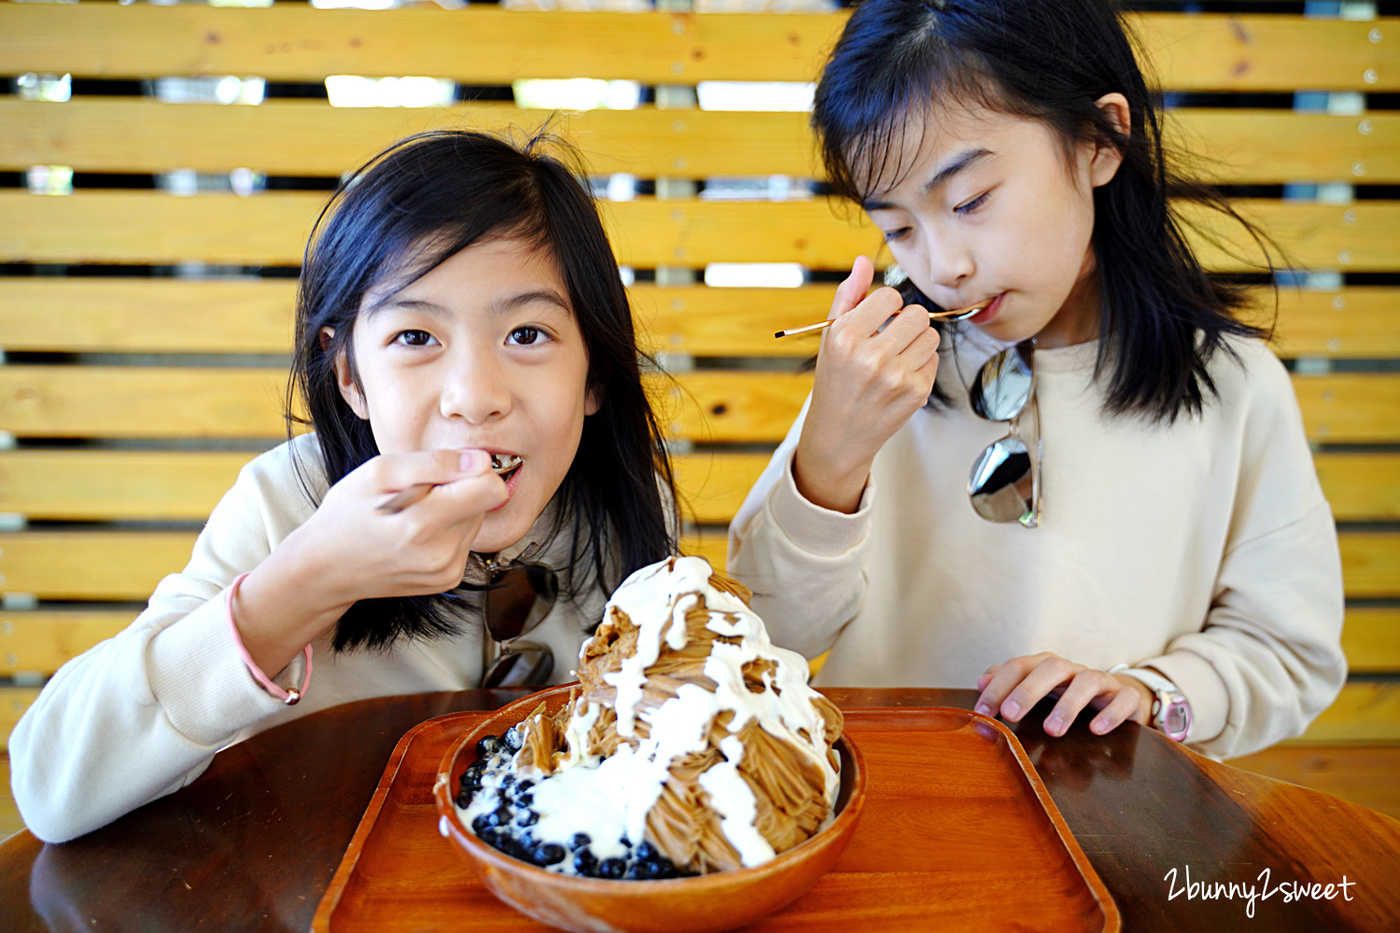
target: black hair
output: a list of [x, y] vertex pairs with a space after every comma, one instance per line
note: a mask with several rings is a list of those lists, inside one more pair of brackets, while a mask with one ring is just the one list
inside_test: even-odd
[[[297, 295], [296, 340], [288, 397], [289, 427], [308, 422], [315, 430], [327, 477], [331, 485], [379, 453], [369, 423], [351, 411], [336, 385], [335, 360], [344, 353], [354, 376], [352, 333], [365, 295], [386, 283], [404, 288], [472, 244], [503, 238], [523, 239], [546, 252], [556, 262], [588, 354], [587, 389], [601, 406], [585, 419], [578, 451], [555, 496], [555, 535], [574, 517], [569, 566], [560, 569], [563, 592], [576, 598], [593, 586], [607, 593], [632, 571], [674, 552], [666, 495], [675, 496], [671, 466], [643, 384], [628, 295], [575, 150], [543, 131], [519, 143], [480, 132], [449, 129], [417, 134], [395, 143], [348, 176], [320, 215], [307, 246]], [[399, 638], [451, 634], [459, 631], [462, 599], [442, 593], [434, 596], [366, 599], [355, 604], [337, 623], [334, 648], [386, 648]], [[328, 326], [334, 333], [323, 347], [322, 332]], [[293, 416], [299, 402], [307, 416]]]
[[[904, 163], [905, 123], [928, 114], [935, 101], [952, 100], [1041, 121], [1057, 133], [1068, 154], [1079, 141], [1114, 146], [1123, 156], [1113, 180], [1094, 189], [1095, 217], [1092, 239], [1102, 300], [1097, 376], [1107, 375], [1106, 410], [1172, 421], [1182, 411], [1197, 415], [1215, 389], [1206, 365], [1216, 351], [1230, 352], [1225, 335], [1265, 336], [1268, 332], [1237, 317], [1249, 302], [1242, 284], [1207, 275], [1191, 251], [1171, 199], [1198, 203], [1226, 214], [1244, 226], [1270, 265], [1268, 241], [1212, 188], [1178, 177], [1164, 154], [1157, 109], [1115, 6], [1107, 0], [865, 0], [853, 13], [828, 60], [816, 90], [812, 119], [832, 190], [859, 204]], [[1123, 136], [1095, 103], [1114, 91], [1126, 96], [1132, 125]], [[937, 307], [908, 281], [901, 289], [907, 302]]]

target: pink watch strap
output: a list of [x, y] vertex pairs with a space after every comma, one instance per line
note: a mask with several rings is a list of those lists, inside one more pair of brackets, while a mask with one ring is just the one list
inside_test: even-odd
[[253, 660], [244, 645], [233, 617], [233, 601], [239, 587], [249, 573], [244, 573], [234, 579], [227, 590], [225, 600], [226, 614], [235, 645], [247, 669], [257, 682], [269, 693], [289, 706], [298, 703], [308, 688], [312, 674], [312, 649], [309, 643], [304, 647], [305, 669], [301, 686], [285, 690], [269, 678]]

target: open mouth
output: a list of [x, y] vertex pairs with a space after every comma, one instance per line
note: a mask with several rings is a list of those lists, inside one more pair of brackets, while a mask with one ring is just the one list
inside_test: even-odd
[[492, 470], [504, 480], [508, 481], [515, 473], [523, 463], [523, 457], [512, 454], [492, 453], [491, 458]]

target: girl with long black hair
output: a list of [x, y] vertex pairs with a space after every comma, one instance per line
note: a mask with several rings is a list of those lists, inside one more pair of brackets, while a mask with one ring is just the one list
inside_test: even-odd
[[518, 146], [479, 132], [439, 131], [405, 139], [353, 174], [329, 203], [307, 248], [300, 284], [289, 418], [314, 428], [250, 462], [208, 520], [185, 570], [165, 578], [134, 625], [60, 668], [10, 739], [15, 796], [28, 828], [56, 842], [82, 834], [196, 778], [220, 748], [300, 714], [367, 697], [476, 687], [563, 682], [613, 588], [633, 570], [674, 553], [675, 511], [671, 471], [644, 388], [628, 300], [597, 210], [565, 147], [542, 136]]
[[[1171, 199], [1196, 201], [1234, 215], [1218, 195], [1175, 179], [1163, 154], [1158, 114], [1122, 23], [1107, 0], [867, 0], [854, 11], [820, 78], [812, 117], [832, 186], [878, 226], [907, 282], [871, 291], [873, 263], [861, 256], [836, 295], [807, 406], [731, 525], [729, 570], [749, 585], [775, 639], [814, 657], [830, 650], [818, 684], [977, 686], [979, 711], [1017, 721], [1045, 697], [1057, 697], [1043, 727], [1060, 736], [1086, 707], [1100, 734], [1132, 718], [1210, 754], [1236, 756], [1299, 733], [1336, 695], [1346, 675], [1339, 639], [1343, 604], [1336, 530], [1315, 473], [1288, 374], [1239, 312], [1246, 302], [1242, 289], [1202, 271]], [[974, 309], [953, 323], [931, 323], [928, 311]]]

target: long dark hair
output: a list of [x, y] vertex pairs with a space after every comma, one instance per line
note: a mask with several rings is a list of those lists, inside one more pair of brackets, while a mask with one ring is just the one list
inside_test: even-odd
[[[1222, 211], [1243, 225], [1270, 263], [1267, 241], [1213, 189], [1177, 177], [1164, 154], [1156, 106], [1114, 6], [1107, 0], [866, 0], [853, 13], [831, 55], [817, 87], [812, 118], [831, 186], [840, 195], [861, 204], [889, 171], [903, 164], [904, 123], [924, 116], [935, 102], [952, 100], [1041, 121], [1057, 132], [1068, 153], [1081, 141], [1112, 145], [1124, 158], [1113, 180], [1096, 189], [1093, 238], [1102, 305], [1097, 376], [1107, 375], [1106, 410], [1172, 421], [1180, 412], [1200, 413], [1206, 396], [1216, 393], [1206, 365], [1216, 351], [1230, 352], [1224, 335], [1264, 336], [1268, 332], [1236, 317], [1249, 302], [1242, 285], [1207, 275], [1191, 251], [1169, 196]], [[1126, 96], [1132, 120], [1129, 135], [1121, 135], [1094, 102], [1113, 91]], [[910, 281], [902, 289], [908, 302], [935, 307]]]
[[[605, 592], [634, 570], [674, 552], [665, 495], [675, 496], [671, 467], [643, 385], [628, 296], [575, 150], [542, 132], [518, 144], [485, 133], [440, 129], [402, 139], [350, 175], [323, 210], [306, 249], [297, 298], [296, 342], [288, 398], [289, 419], [314, 426], [329, 482], [333, 484], [378, 453], [370, 426], [347, 406], [336, 385], [334, 361], [345, 352], [353, 375], [352, 333], [365, 293], [387, 281], [404, 288], [471, 244], [502, 237], [524, 239], [554, 257], [588, 353], [587, 389], [601, 402], [598, 412], [585, 418], [579, 449], [556, 495], [556, 533], [572, 525], [571, 564], [560, 570], [564, 593], [577, 597], [593, 586]], [[399, 638], [450, 634], [458, 631], [461, 599], [442, 595], [361, 600], [337, 622], [334, 647], [386, 647]], [[335, 333], [324, 347], [320, 335], [327, 326]], [[293, 418], [298, 399], [309, 418]]]

